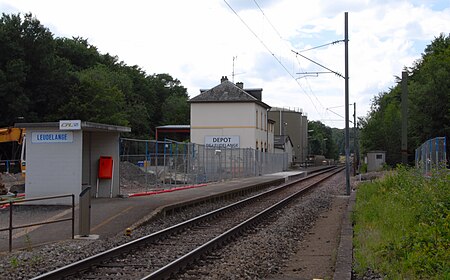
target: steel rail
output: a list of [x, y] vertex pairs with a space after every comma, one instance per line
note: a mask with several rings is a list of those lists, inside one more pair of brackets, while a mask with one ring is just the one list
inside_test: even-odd
[[316, 182], [309, 185], [295, 193], [287, 197], [275, 204], [265, 209], [259, 213], [223, 233], [215, 238], [200, 246], [174, 261], [141, 279], [142, 280], [154, 280], [167, 279], [197, 260], [197, 259], [215, 249], [221, 247], [232, 239], [241, 234], [241, 233], [259, 223], [263, 219], [267, 217], [275, 211], [280, 209], [297, 197], [306, 193], [325, 180], [343, 170], [343, 168], [339, 168], [326, 177]]
[[[163, 239], [167, 236], [180, 232], [187, 228], [194, 226], [199, 223], [210, 220], [232, 210], [242, 207], [256, 199], [267, 196], [302, 181], [311, 179], [320, 175], [334, 170], [339, 169], [338, 173], [341, 168], [333, 168], [315, 173], [313, 175], [295, 180], [284, 184], [275, 188], [247, 198], [223, 207], [201, 215], [164, 229], [142, 237], [81, 260], [37, 276], [31, 279], [33, 280], [44, 279], [60, 279], [88, 269], [96, 264], [114, 257], [128, 252], [136, 248], [155, 241]], [[157, 280], [162, 278], [153, 278]]]

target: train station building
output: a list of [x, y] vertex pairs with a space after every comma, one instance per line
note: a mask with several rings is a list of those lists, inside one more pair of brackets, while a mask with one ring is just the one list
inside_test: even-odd
[[191, 142], [204, 145], [212, 148], [216, 147], [239, 148], [250, 148], [264, 152], [274, 152], [274, 122], [268, 119], [268, 112], [271, 107], [262, 101], [262, 88], [245, 89], [242, 83], [232, 83], [225, 75], [221, 80], [220, 84], [208, 90], [201, 90], [199, 95], [189, 100], [191, 108]]

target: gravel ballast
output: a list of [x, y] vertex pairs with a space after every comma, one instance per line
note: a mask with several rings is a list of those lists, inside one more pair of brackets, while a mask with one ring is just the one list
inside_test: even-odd
[[[260, 279], [283, 273], [286, 261], [298, 251], [299, 245], [314, 225], [316, 220], [322, 213], [330, 208], [333, 197], [343, 193], [343, 177], [339, 175], [325, 183], [306, 199], [299, 199], [288, 208], [280, 211], [256, 230], [248, 233], [243, 237], [239, 238], [230, 246], [216, 252], [212, 255], [199, 262], [201, 264], [177, 276], [178, 279]], [[86, 257], [103, 251], [128, 241], [130, 237], [119, 235], [112, 238], [92, 241], [88, 240], [70, 240], [33, 248], [28, 251], [16, 251], [0, 255], [0, 268], [2, 279], [28, 279]], [[188, 208], [182, 212], [164, 218], [152, 221], [145, 226], [134, 231], [132, 238], [136, 238], [159, 230], [192, 217], [209, 211], [225, 205], [229, 202], [223, 202], [207, 203], [194, 208]]]

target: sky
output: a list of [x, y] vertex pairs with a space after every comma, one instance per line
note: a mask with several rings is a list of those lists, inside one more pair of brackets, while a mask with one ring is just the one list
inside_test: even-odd
[[[368, 114], [372, 98], [394, 86], [405, 67], [413, 67], [431, 41], [442, 33], [450, 34], [450, 2], [446, 0], [286, 0], [131, 0], [127, 1], [105, 0], [0, 0], [0, 12], [8, 14], [31, 13], [57, 37], [81, 37], [86, 39], [102, 53], [116, 56], [127, 65], [137, 65], [149, 75], [167, 73], [180, 81], [187, 90], [190, 97], [198, 95], [201, 89], [211, 88], [219, 84], [222, 76], [227, 76], [230, 81], [244, 83], [244, 88], [263, 88], [262, 101], [271, 106], [300, 110], [307, 114], [309, 120], [321, 121], [329, 127], [345, 128], [345, 80], [337, 74], [345, 75], [344, 17], [348, 11], [349, 57], [349, 118], [353, 120], [353, 103], [356, 103], [356, 117], [363, 117]], [[309, 72], [330, 72], [334, 73], [303, 74]]]

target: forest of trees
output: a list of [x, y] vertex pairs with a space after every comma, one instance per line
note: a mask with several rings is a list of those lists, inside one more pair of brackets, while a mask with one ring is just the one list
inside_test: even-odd
[[[441, 34], [427, 46], [421, 58], [410, 68], [405, 69], [408, 73], [408, 147], [409, 161], [414, 162], [414, 150], [428, 139], [445, 136], [448, 142], [450, 135], [450, 35]], [[385, 150], [387, 164], [394, 165], [401, 162], [401, 81], [398, 77], [399, 84], [391, 88], [386, 92], [379, 93], [372, 101], [371, 109], [367, 116], [358, 120], [361, 131], [360, 143], [362, 153], [372, 150]], [[447, 155], [449, 155], [449, 145], [447, 141]]]
[[[438, 137], [447, 137], [447, 156], [450, 155], [449, 147], [450, 131], [450, 35], [441, 34], [427, 46], [421, 58], [410, 68], [405, 68], [408, 74], [408, 147], [409, 161], [413, 164], [415, 151], [426, 140]], [[352, 155], [359, 146], [360, 157], [372, 150], [381, 150], [386, 151], [386, 160], [389, 165], [394, 166], [401, 162], [401, 79], [397, 77], [399, 83], [385, 92], [381, 92], [373, 98], [370, 110], [366, 116], [358, 119], [358, 136], [356, 149], [354, 142], [354, 131], [351, 126], [349, 133], [350, 138], [349, 149]], [[309, 154], [322, 154], [329, 158], [337, 159], [339, 155], [345, 155], [344, 130], [328, 127], [319, 121], [310, 121], [308, 125], [309, 135]]]
[[61, 119], [73, 119], [117, 125], [130, 126], [133, 132], [126, 136], [150, 139], [154, 136], [156, 126], [168, 124], [189, 124], [189, 110], [187, 89], [182, 86], [180, 81], [167, 74], [147, 74], [138, 66], [129, 66], [118, 60], [118, 57], [108, 54], [100, 54], [96, 47], [90, 45], [86, 39], [75, 37], [71, 39], [56, 37], [31, 14], [21, 15], [12, 15], [2, 14], [0, 21], [0, 98], [1, 102], [0, 117], [0, 127], [11, 126], [18, 122], [38, 122], [57, 121]]
[[[138, 66], [129, 66], [111, 54], [102, 54], [84, 38], [75, 37], [70, 39], [56, 37], [31, 14], [2, 14], [0, 22], [0, 127], [7, 127], [19, 122], [38, 122], [57, 121], [61, 119], [77, 119], [108, 124], [130, 126], [133, 132], [128, 137], [149, 139], [154, 138], [156, 126], [168, 124], [189, 124], [189, 108], [187, 91], [180, 81], [167, 74], [155, 74], [149, 75]], [[420, 60], [416, 61], [411, 68], [404, 68], [408, 73], [409, 106], [408, 115], [408, 143], [410, 159], [412, 162], [415, 148], [428, 139], [443, 136], [450, 137], [450, 35], [441, 34], [427, 46]], [[371, 150], [383, 150], [387, 152], [387, 164], [394, 165], [401, 161], [401, 85], [398, 84], [387, 91], [380, 93], [373, 98], [370, 111], [367, 116], [358, 120], [360, 147], [361, 154]], [[336, 159], [344, 153], [344, 139], [343, 130], [333, 129], [318, 121], [310, 121], [309, 126], [309, 154], [320, 154]], [[352, 128], [350, 134], [350, 153], [354, 151]]]
[[340, 152], [337, 144], [340, 138], [335, 134], [334, 129], [331, 128], [319, 121], [309, 121], [308, 123], [309, 137], [308, 141], [309, 145], [309, 154], [316, 155], [323, 155], [329, 159], [338, 159]]

